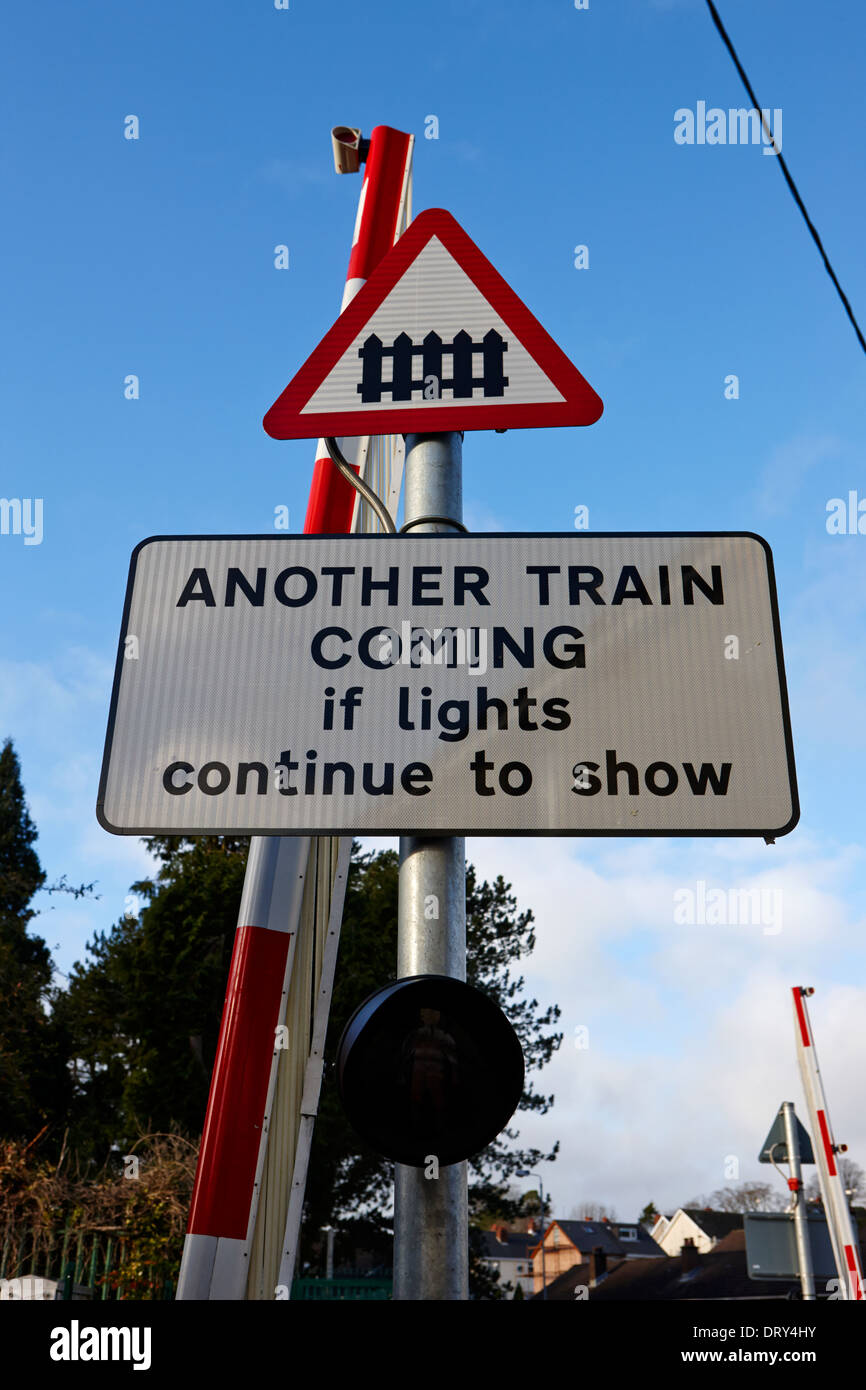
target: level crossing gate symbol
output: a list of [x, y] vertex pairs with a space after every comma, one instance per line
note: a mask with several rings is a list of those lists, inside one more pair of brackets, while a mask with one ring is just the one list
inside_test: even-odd
[[[451, 344], [445, 343], [437, 332], [431, 331], [424, 337], [420, 346], [414, 345], [409, 335], [403, 331], [394, 339], [392, 347], [386, 347], [375, 332], [367, 337], [358, 352], [363, 364], [361, 381], [356, 388], [364, 404], [381, 402], [383, 393], [389, 393], [392, 401], [410, 401], [414, 390], [422, 390], [427, 398], [439, 398], [443, 390], [450, 389], [454, 399], [472, 399], [475, 388], [481, 388], [484, 398], [502, 397], [509, 382], [503, 371], [503, 357], [509, 346], [496, 329], [491, 328], [478, 343], [464, 329], [457, 332]], [[391, 381], [383, 381], [382, 368], [384, 358], [391, 358]], [[443, 358], [446, 354], [451, 356], [451, 377], [443, 377]], [[413, 361], [421, 358], [421, 379], [413, 378]], [[474, 354], [481, 355], [481, 376], [474, 375]]]

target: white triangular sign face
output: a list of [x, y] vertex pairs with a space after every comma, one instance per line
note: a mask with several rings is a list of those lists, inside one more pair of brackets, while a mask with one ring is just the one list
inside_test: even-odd
[[592, 423], [602, 413], [602, 401], [456, 222], [444, 210], [422, 212], [382, 262], [265, 417], [265, 430], [275, 438], [523, 427]]

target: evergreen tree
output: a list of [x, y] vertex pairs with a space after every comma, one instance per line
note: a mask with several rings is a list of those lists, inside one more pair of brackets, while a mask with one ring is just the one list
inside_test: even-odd
[[35, 914], [29, 905], [32, 898], [46, 880], [33, 845], [38, 833], [26, 806], [18, 759], [10, 739], [6, 739], [0, 752], [0, 929], [5, 940], [15, 941], [22, 962], [41, 959], [44, 943], [35, 938], [26, 939], [26, 926]]
[[59, 1124], [69, 1100], [64, 1029], [49, 1009], [57, 993], [52, 986], [53, 970], [50, 952], [43, 938], [28, 933], [28, 924], [36, 914], [30, 905], [34, 894], [45, 884], [45, 876], [33, 846], [38, 834], [26, 805], [17, 755], [9, 738], [0, 751], [0, 1136], [30, 1140], [48, 1127], [51, 1141], [57, 1143]]
[[248, 841], [229, 837], [204, 837], [194, 840], [163, 837], [148, 841], [160, 864], [156, 878], [131, 885], [146, 902], [138, 918], [126, 914], [107, 934], [97, 932], [87, 949], [90, 959], [73, 967], [62, 1009], [74, 1039], [75, 1098], [73, 1108], [73, 1140], [79, 1152], [101, 1163], [113, 1142], [121, 1143], [141, 1127], [198, 1135], [203, 1124], [244, 875]]

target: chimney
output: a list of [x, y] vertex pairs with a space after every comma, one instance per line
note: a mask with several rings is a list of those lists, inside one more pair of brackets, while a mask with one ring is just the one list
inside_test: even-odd
[[685, 1274], [697, 1268], [700, 1261], [699, 1253], [692, 1237], [690, 1237], [685, 1240], [681, 1250], [681, 1257], [682, 1273]]
[[601, 1246], [596, 1246], [591, 1250], [589, 1258], [589, 1276], [588, 1281], [589, 1287], [595, 1287], [606, 1274], [606, 1254]]

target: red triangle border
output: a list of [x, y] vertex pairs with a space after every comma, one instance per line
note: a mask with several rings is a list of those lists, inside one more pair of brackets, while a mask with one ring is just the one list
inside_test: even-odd
[[[265, 415], [263, 423], [266, 432], [275, 439], [338, 437], [397, 433], [587, 425], [596, 422], [603, 410], [602, 400], [450, 213], [439, 208], [422, 211], [386, 256]], [[384, 406], [379, 410], [300, 414], [303, 408], [424, 247], [436, 236], [565, 399], [559, 403], [511, 404], [501, 402], [467, 407], [462, 401], [432, 409], [417, 401]]]

